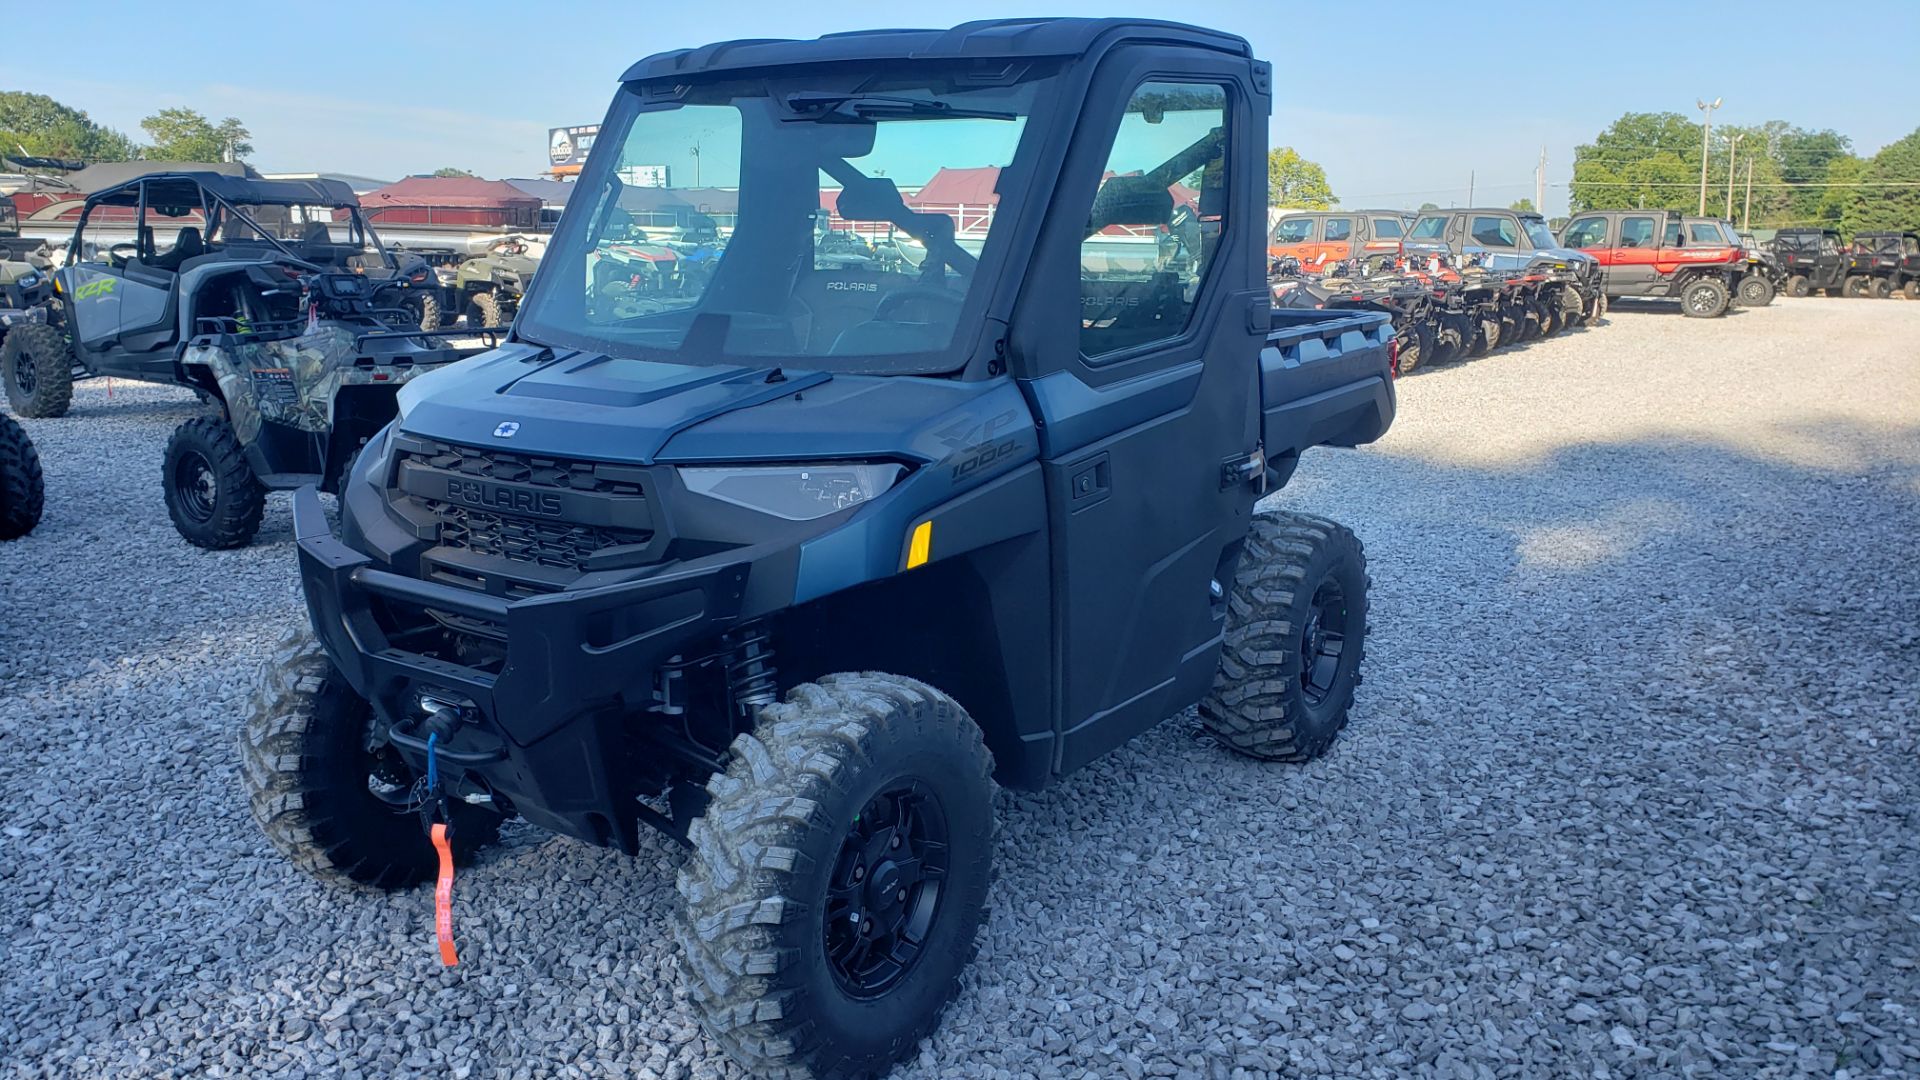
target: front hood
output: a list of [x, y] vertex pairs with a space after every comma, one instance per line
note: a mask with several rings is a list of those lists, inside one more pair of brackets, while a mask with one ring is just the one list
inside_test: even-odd
[[726, 413], [788, 396], [826, 383], [831, 377], [821, 372], [793, 372], [769, 383], [771, 369], [741, 366], [696, 366], [610, 357], [591, 352], [555, 351], [514, 344], [422, 376], [402, 391], [400, 430], [419, 437], [522, 454], [651, 465], [663, 446], [679, 432]]

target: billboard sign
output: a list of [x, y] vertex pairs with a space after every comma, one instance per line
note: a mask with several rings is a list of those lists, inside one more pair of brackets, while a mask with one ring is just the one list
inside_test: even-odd
[[577, 170], [585, 161], [599, 131], [599, 124], [565, 127], [557, 127], [549, 129], [549, 149], [550, 165], [555, 169], [566, 168]]

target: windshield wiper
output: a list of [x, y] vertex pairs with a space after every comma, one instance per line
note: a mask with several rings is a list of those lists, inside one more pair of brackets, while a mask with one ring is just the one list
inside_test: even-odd
[[809, 114], [798, 119], [817, 120], [836, 115], [851, 120], [881, 117], [898, 118], [934, 118], [1016, 120], [1019, 114], [1012, 112], [959, 108], [943, 101], [883, 94], [814, 92], [799, 92], [786, 96], [786, 105], [796, 113]]

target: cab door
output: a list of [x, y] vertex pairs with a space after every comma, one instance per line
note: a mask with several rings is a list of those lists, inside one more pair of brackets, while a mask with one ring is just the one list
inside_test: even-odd
[[1324, 218], [1321, 224], [1322, 238], [1317, 257], [1321, 266], [1329, 266], [1352, 257], [1355, 251], [1355, 218], [1343, 215]]
[[1619, 219], [1611, 278], [1612, 291], [1619, 295], [1648, 295], [1656, 289], [1661, 276], [1658, 270], [1664, 238], [1664, 222], [1662, 216], [1653, 214], [1622, 214]]
[[[1254, 494], [1226, 472], [1252, 459], [1258, 447], [1258, 360], [1271, 313], [1262, 257], [1265, 131], [1271, 98], [1247, 61], [1130, 45], [1110, 52], [1092, 81], [1015, 314], [1012, 341], [1019, 369], [1045, 372], [1020, 381], [1038, 420], [1051, 540], [1057, 771], [1068, 772], [1200, 698], [1212, 681], [1224, 630], [1225, 604], [1218, 590], [1245, 535]], [[1116, 273], [1099, 253], [1135, 230], [1154, 228], [1183, 190], [1200, 192], [1201, 250]], [[1072, 307], [1062, 303], [1062, 288], [1080, 293]]]

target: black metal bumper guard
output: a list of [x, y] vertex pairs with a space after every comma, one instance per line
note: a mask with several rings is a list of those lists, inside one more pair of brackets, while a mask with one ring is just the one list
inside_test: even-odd
[[[738, 617], [750, 568], [749, 559], [662, 573], [639, 581], [512, 600], [385, 571], [332, 535], [315, 488], [305, 486], [294, 495], [294, 526], [303, 585], [314, 630], [341, 675], [397, 730], [393, 741], [416, 766], [424, 766], [424, 740], [408, 736], [420, 693], [471, 701], [474, 714], [443, 741], [442, 763], [473, 770], [532, 823], [631, 852], [637, 841], [632, 812], [618, 805], [633, 794], [617, 766], [628, 742], [617, 737], [621, 717], [641, 711], [652, 701], [655, 673], [668, 658], [715, 634]], [[507, 657], [497, 674], [396, 647], [375, 606], [376, 597], [389, 620], [402, 612], [432, 626], [428, 608], [504, 625]]]

